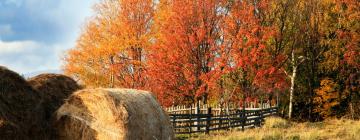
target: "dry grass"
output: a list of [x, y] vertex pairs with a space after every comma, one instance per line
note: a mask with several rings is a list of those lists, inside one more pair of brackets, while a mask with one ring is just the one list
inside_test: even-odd
[[360, 140], [360, 121], [356, 121], [340, 119], [332, 119], [321, 122], [312, 123], [308, 122], [304, 123], [291, 123], [283, 119], [279, 118], [272, 117], [267, 119], [265, 125], [261, 128], [252, 129], [244, 131], [244, 132], [233, 130], [229, 132], [214, 132], [210, 135], [200, 135], [196, 137], [189, 139], [198, 140], [260, 140]]

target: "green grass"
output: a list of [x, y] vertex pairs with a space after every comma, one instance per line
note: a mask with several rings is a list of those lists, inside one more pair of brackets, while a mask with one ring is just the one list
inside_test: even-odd
[[309, 123], [311, 122], [299, 123], [292, 123], [280, 118], [270, 117], [272, 118], [267, 118], [265, 124], [260, 128], [250, 129], [243, 132], [238, 130], [224, 131], [211, 132], [210, 135], [200, 134], [194, 134], [190, 137], [188, 135], [176, 136], [180, 139], [201, 140], [360, 140], [360, 121], [356, 121], [341, 119], [332, 119], [321, 122]]

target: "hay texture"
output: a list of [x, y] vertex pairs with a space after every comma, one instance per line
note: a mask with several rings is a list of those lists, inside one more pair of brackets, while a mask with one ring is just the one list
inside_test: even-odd
[[47, 120], [51, 120], [50, 119], [52, 115], [65, 101], [73, 92], [80, 89], [80, 86], [71, 78], [64, 75], [58, 74], [42, 74], [40, 75], [39, 75], [29, 79], [28, 82], [39, 94], [41, 97], [43, 101], [43, 105], [45, 109], [46, 117]]
[[45, 127], [43, 122], [44, 114], [43, 109], [41, 106], [41, 98], [32, 87], [28, 84], [24, 78], [20, 76], [16, 73], [4, 67], [0, 66], [0, 139], [44, 139], [42, 130]]
[[81, 90], [70, 96], [64, 105], [60, 107], [56, 114], [54, 125], [59, 139], [68, 140], [90, 140], [94, 139], [101, 140], [167, 140], [174, 138], [173, 130], [168, 117], [153, 96], [149, 92], [129, 89], [87, 89], [85, 90]]

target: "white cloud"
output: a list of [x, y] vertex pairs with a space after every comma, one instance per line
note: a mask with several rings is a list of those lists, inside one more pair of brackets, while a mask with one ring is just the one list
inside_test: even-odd
[[38, 71], [54, 70], [58, 70], [61, 62], [60, 60], [62, 55], [65, 50], [62, 46], [70, 44], [53, 44], [49, 45], [38, 42], [32, 41], [16, 41], [6, 42], [0, 40], [0, 65], [8, 67], [10, 69], [22, 74]]
[[[0, 64], [20, 73], [24, 74], [38, 71], [51, 70], [56, 70], [60, 69], [64, 52], [68, 49], [74, 47], [82, 26], [85, 22], [87, 17], [91, 16], [92, 12], [91, 8], [93, 4], [100, 0], [76, 0], [72, 1], [66, 0], [0, 0]], [[26, 20], [19, 20], [17, 19], [25, 19]], [[5, 7], [1, 7], [2, 4]], [[1, 38], [3, 35], [3, 41]]]
[[33, 50], [39, 47], [41, 45], [36, 42], [32, 41], [20, 41], [8, 42], [4, 42], [0, 40], [0, 55], [12, 54], [19, 53], [23, 53], [28, 51]]

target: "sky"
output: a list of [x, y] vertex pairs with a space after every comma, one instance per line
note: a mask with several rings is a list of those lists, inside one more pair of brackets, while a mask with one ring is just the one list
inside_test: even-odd
[[75, 46], [75, 43], [80, 34], [82, 29], [86, 22], [93, 15], [93, 5], [99, 0], [0, 0], [0, 65], [4, 66], [21, 74], [33, 73], [39, 71], [60, 70], [63, 62], [64, 52], [69, 49]]

